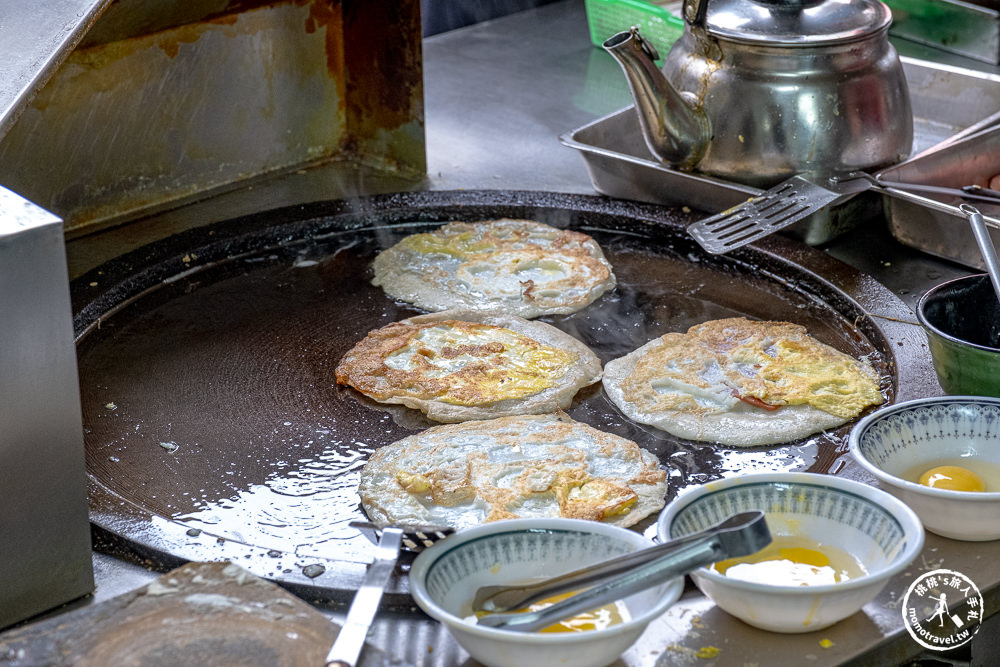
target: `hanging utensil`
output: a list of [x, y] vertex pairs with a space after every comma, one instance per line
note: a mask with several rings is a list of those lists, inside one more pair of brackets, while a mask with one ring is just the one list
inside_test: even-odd
[[864, 191], [873, 190], [929, 208], [961, 216], [962, 212], [957, 207], [913, 193], [921, 192], [1000, 204], [1000, 198], [992, 196], [988, 190], [981, 189], [974, 192], [963, 189], [895, 182], [890, 185], [865, 172], [851, 172], [845, 175], [824, 178], [798, 175], [730, 209], [691, 224], [686, 230], [708, 253], [719, 254], [736, 249], [777, 231], [809, 216], [828, 206], [839, 204]]
[[377, 547], [374, 561], [370, 565], [361, 586], [355, 595], [348, 611], [347, 617], [326, 658], [325, 667], [352, 667], [357, 663], [367, 635], [390, 577], [395, 568], [401, 549], [418, 552], [453, 533], [453, 528], [424, 526], [393, 526], [381, 527], [369, 522], [353, 521], [348, 524], [377, 539]]
[[974, 234], [993, 286], [996, 296], [1000, 301], [1000, 261], [981, 213], [974, 207], [968, 204], [962, 204], [958, 207], [967, 217]]
[[528, 632], [536, 631], [582, 612], [588, 611], [720, 560], [753, 554], [771, 543], [771, 537], [762, 511], [752, 511], [738, 514], [705, 531], [528, 586], [516, 587], [484, 587], [477, 592], [473, 608], [512, 609], [590, 584], [589, 588], [538, 611], [489, 613], [479, 618], [478, 625]]

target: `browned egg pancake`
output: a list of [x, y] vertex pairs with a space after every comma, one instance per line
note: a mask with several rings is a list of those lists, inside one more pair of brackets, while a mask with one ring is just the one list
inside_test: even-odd
[[630, 526], [663, 507], [667, 487], [666, 474], [653, 454], [638, 447], [635, 442], [594, 428], [561, 414], [516, 416], [435, 427], [378, 449], [362, 470], [359, 491], [366, 514], [377, 524], [432, 524], [462, 528], [498, 519], [557, 516], [595, 520], [623, 526]]
[[527, 318], [553, 314], [568, 314], [584, 308], [616, 284], [615, 277], [598, 244], [588, 235], [527, 220], [502, 219], [494, 221], [448, 223], [432, 232], [411, 235], [379, 254], [373, 262], [374, 284], [383, 288], [388, 295], [430, 311], [464, 308], [498, 310]]
[[602, 371], [600, 361], [588, 347], [571, 336], [550, 325], [504, 314], [479, 311], [457, 310], [419, 316], [391, 324], [371, 332], [342, 358], [336, 370], [337, 383], [353, 387], [378, 402], [403, 405], [423, 411], [431, 420], [453, 422], [518, 414], [539, 414], [568, 407], [579, 389], [599, 381]]
[[812, 338], [804, 327], [786, 322], [753, 321], [741, 317], [706, 322], [690, 328], [686, 334], [670, 333], [648, 343], [629, 354], [605, 365], [604, 388], [614, 403], [633, 421], [649, 424], [682, 438], [739, 446], [753, 446], [786, 442], [841, 425], [859, 415], [867, 406], [883, 403], [877, 374], [866, 359], [858, 360]]

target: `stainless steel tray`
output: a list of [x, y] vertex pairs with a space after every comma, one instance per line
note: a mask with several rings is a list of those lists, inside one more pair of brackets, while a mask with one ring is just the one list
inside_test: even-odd
[[[1000, 173], [1000, 127], [994, 127], [915, 157], [879, 173], [879, 178], [888, 185], [897, 182], [931, 184], [958, 188], [971, 184], [987, 185], [989, 178]], [[971, 229], [964, 216], [938, 211], [887, 196], [884, 203], [891, 233], [900, 242], [933, 255], [954, 261], [973, 268], [986, 269]], [[986, 224], [995, 245], [1000, 241], [1000, 224], [995, 218], [1000, 217], [1000, 206], [976, 201], [975, 205], [984, 215]], [[938, 198], [949, 203], [959, 203], [957, 199], [950, 201], [944, 198]]]
[[[644, 144], [633, 107], [629, 106], [560, 136], [561, 143], [582, 153], [596, 191], [609, 196], [668, 205], [686, 205], [712, 213], [731, 207], [761, 192], [757, 188], [692, 172], [683, 172], [669, 168], [655, 159]], [[903, 57], [904, 70], [909, 84], [914, 114], [914, 155], [923, 152], [1000, 109], [1000, 76]], [[813, 245], [824, 243], [857, 224], [874, 220], [881, 222], [883, 213], [878, 196], [864, 195], [810, 217], [786, 229], [784, 234]]]

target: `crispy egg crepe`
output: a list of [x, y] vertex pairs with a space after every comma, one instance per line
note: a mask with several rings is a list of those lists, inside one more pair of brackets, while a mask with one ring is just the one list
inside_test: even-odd
[[631, 419], [656, 427], [683, 438], [737, 446], [753, 446], [786, 442], [841, 425], [859, 415], [867, 406], [883, 403], [877, 374], [867, 360], [857, 360], [812, 338], [804, 327], [786, 322], [760, 322], [737, 317], [706, 322], [690, 328], [686, 334], [670, 333], [649, 342], [628, 355], [605, 364], [604, 388], [614, 403]]
[[464, 308], [499, 310], [527, 318], [551, 314], [568, 314], [584, 308], [616, 284], [615, 277], [598, 244], [588, 235], [526, 220], [502, 219], [488, 222], [451, 222], [432, 232], [411, 235], [378, 255], [373, 263], [373, 284], [381, 286], [388, 295], [430, 311]]
[[599, 381], [602, 371], [600, 361], [588, 347], [571, 336], [550, 325], [509, 315], [479, 311], [458, 310], [419, 316], [391, 324], [371, 332], [342, 358], [336, 370], [337, 383], [352, 387], [379, 402], [401, 404], [423, 411], [431, 419], [442, 422], [456, 422], [518, 414], [539, 414], [568, 407], [579, 389]]
[[604, 432], [560, 414], [509, 417], [433, 427], [377, 450], [361, 472], [360, 493], [363, 507], [371, 520], [379, 524], [432, 524], [462, 528], [498, 519], [557, 516], [597, 520], [628, 527], [663, 507], [668, 484], [655, 456], [630, 440]]

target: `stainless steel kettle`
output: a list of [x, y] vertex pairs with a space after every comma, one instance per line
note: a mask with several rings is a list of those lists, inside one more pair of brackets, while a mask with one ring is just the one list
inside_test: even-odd
[[678, 169], [693, 170], [759, 187], [768, 187], [798, 173], [828, 174], [856, 170], [874, 170], [904, 160], [912, 147], [913, 127], [909, 94], [899, 57], [887, 38], [892, 13], [878, 0], [685, 0], [683, 7], [686, 29], [664, 60], [662, 72], [655, 65], [658, 53], [634, 28], [611, 37], [602, 45], [620, 64], [628, 79], [646, 143], [657, 158]]

